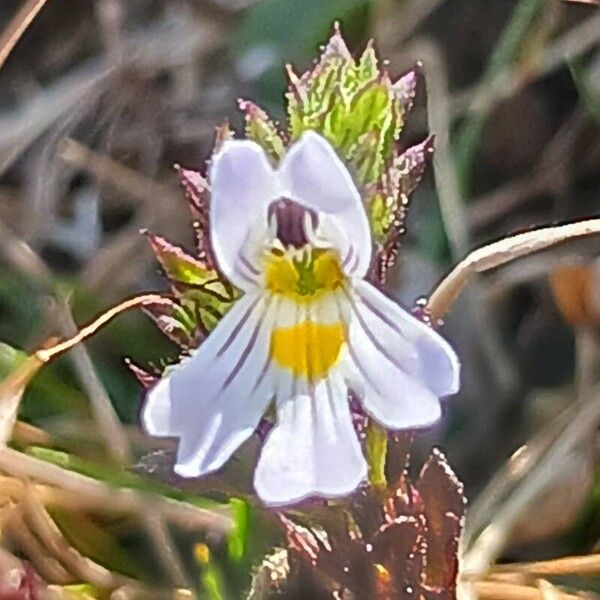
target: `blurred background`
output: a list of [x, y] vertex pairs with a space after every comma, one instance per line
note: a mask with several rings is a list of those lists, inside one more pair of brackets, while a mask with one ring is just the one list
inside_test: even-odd
[[[0, 339], [3, 343], [0, 368], [6, 371], [19, 350], [29, 351], [52, 335], [63, 335], [121, 298], [167, 287], [141, 230], [147, 228], [193, 250], [191, 217], [172, 165], [202, 169], [213, 144], [215, 126], [227, 119], [238, 132], [243, 126], [236, 99], [249, 98], [283, 120], [284, 64], [305, 71], [337, 19], [355, 53], [372, 37], [393, 78], [421, 61], [422, 67], [417, 98], [400, 143], [405, 147], [436, 134], [436, 156], [412, 199], [398, 266], [391, 275], [387, 291], [410, 307], [473, 247], [531, 227], [596, 215], [600, 212], [600, 9], [592, 3], [551, 0], [463, 1], [427, 0], [49, 0], [0, 71]], [[445, 333], [454, 343], [465, 367], [461, 394], [447, 402], [441, 425], [416, 437], [415, 465], [432, 444], [440, 444], [465, 485], [468, 498], [475, 498], [505, 461], [528, 440], [547, 433], [563, 409], [581, 404], [600, 376], [600, 243], [597, 238], [567, 245], [524, 260], [475, 280], [447, 320]], [[87, 350], [64, 357], [38, 377], [26, 393], [18, 418], [35, 428], [20, 431], [26, 437], [42, 429], [62, 448], [97, 461], [104, 440], [114, 440], [106, 455], [125, 453], [131, 439], [139, 455], [144, 443], [136, 427], [142, 389], [124, 360], [157, 364], [176, 355], [176, 349], [143, 314], [132, 314], [117, 320], [87, 345]], [[506, 556], [513, 559], [588, 551], [600, 538], [600, 485], [596, 434], [582, 437], [568, 459], [557, 466], [553, 485], [514, 533]], [[111, 438], [114, 424], [105, 409], [109, 397], [129, 439]], [[0, 29], [4, 28], [23, 3], [5, 0], [0, 5]], [[107, 421], [99, 427], [93, 419], [104, 411]]]

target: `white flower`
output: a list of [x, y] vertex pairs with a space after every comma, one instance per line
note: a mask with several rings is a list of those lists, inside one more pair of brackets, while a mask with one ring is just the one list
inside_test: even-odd
[[210, 172], [211, 194], [211, 240], [218, 263], [225, 275], [244, 293], [202, 345], [149, 392], [142, 420], [150, 435], [179, 437], [176, 473], [191, 478], [219, 469], [251, 434], [274, 399], [277, 413], [276, 424], [263, 446], [254, 477], [255, 490], [265, 503], [275, 505], [293, 502], [312, 495], [339, 496], [352, 492], [366, 476], [367, 466], [351, 420], [347, 390], [354, 391], [368, 414], [385, 427], [394, 430], [429, 426], [440, 417], [439, 398], [456, 392], [459, 386], [459, 362], [453, 350], [435, 331], [402, 309], [364, 280], [371, 258], [371, 237], [367, 217], [358, 191], [350, 175], [330, 145], [315, 132], [306, 132], [290, 149], [274, 171], [260, 146], [251, 141], [227, 141], [213, 158]]

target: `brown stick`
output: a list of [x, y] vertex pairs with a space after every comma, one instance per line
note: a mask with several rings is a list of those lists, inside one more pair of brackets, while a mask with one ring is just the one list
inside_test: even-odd
[[3, 510], [1, 524], [3, 535], [7, 536], [15, 546], [19, 548], [25, 555], [30, 563], [34, 566], [39, 575], [50, 582], [64, 584], [74, 583], [74, 579], [54, 557], [48, 555], [48, 551], [30, 529], [24, 518], [22, 505], [16, 505]]
[[[487, 581], [481, 581], [473, 584], [479, 600], [544, 600], [543, 592], [539, 589], [531, 587], [513, 584]], [[581, 600], [582, 597], [561, 592], [561, 596], [562, 600]]]
[[600, 219], [590, 219], [583, 221], [557, 226], [538, 229], [515, 235], [496, 242], [473, 251], [451, 271], [449, 275], [440, 283], [430, 296], [428, 303], [428, 309], [434, 319], [441, 319], [451, 308], [474, 274], [494, 269], [522, 257], [527, 256], [566, 241], [592, 235], [600, 235]]
[[109, 309], [79, 331], [72, 337], [50, 347], [40, 349], [30, 356], [0, 383], [0, 404], [6, 410], [12, 410], [12, 414], [8, 414], [5, 418], [0, 420], [0, 444], [4, 443], [9, 439], [16, 417], [16, 411], [24, 389], [46, 363], [57, 357], [93, 335], [117, 316], [124, 312], [150, 303], [154, 304], [164, 302], [164, 298], [157, 294], [147, 294], [129, 299]]
[[46, 4], [47, 0], [30, 0], [24, 4], [11, 21], [0, 37], [0, 69], [23, 34], [42, 8]]
[[114, 573], [79, 553], [75, 548], [70, 545], [37, 497], [32, 488], [28, 488], [23, 505], [24, 515], [27, 523], [51, 555], [71, 573], [81, 580], [85, 581], [102, 588], [113, 589], [121, 586], [131, 580], [119, 574]]
[[575, 574], [580, 575], [595, 575], [600, 573], [600, 554], [593, 554], [584, 556], [574, 556], [557, 559], [527, 563], [521, 563], [505, 564], [494, 567], [494, 573], [504, 573], [509, 572], [522, 574], [545, 575], [550, 575], [554, 576]]
[[81, 328], [74, 336], [48, 348], [37, 350], [33, 356], [43, 363], [47, 362], [71, 349], [74, 346], [90, 337], [116, 317], [124, 312], [150, 304], [161, 303], [165, 302], [164, 297], [158, 294], [146, 294], [141, 296], [137, 296], [124, 301], [106, 311], [89, 324]]
[[[65, 469], [34, 457], [19, 452], [10, 448], [1, 448], [0, 453], [0, 470], [19, 479], [31, 479], [53, 486], [83, 499], [89, 499], [90, 505], [103, 509], [130, 514], [139, 514], [154, 513], [162, 515], [168, 521], [190, 530], [206, 528], [224, 535], [231, 530], [232, 521], [226, 513], [199, 508], [190, 504], [158, 496], [140, 493], [131, 489], [113, 488], [103, 482]], [[59, 500], [61, 495], [57, 489], [55, 493], [49, 490], [45, 501]], [[10, 491], [15, 494], [20, 493], [14, 483]], [[68, 503], [68, 499], [63, 495], [63, 499]]]

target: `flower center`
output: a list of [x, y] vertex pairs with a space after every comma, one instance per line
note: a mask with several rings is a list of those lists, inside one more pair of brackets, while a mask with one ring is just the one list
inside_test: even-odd
[[303, 247], [309, 243], [309, 238], [306, 229], [307, 226], [314, 230], [318, 223], [318, 216], [314, 211], [286, 198], [281, 198], [270, 205], [268, 211], [268, 217], [269, 223], [273, 223], [274, 234], [285, 248], [292, 247], [298, 249]]
[[303, 377], [310, 381], [324, 377], [338, 361], [345, 339], [344, 330], [341, 323], [325, 324], [316, 323], [311, 321], [305, 321], [291, 327], [275, 329], [271, 336], [271, 356], [280, 367], [290, 369], [295, 376]]
[[[269, 209], [269, 222], [273, 238], [265, 254], [264, 273], [265, 289], [272, 294], [283, 297], [301, 305], [311, 305], [318, 302], [324, 294], [332, 294], [346, 283], [337, 251], [328, 248], [318, 247], [321, 243], [314, 233], [318, 223], [318, 216], [313, 212], [286, 198], [273, 203]], [[341, 322], [320, 323], [313, 320], [302, 320], [293, 326], [276, 328], [271, 332], [270, 356], [281, 368], [288, 369], [297, 377], [301, 377], [311, 382], [326, 376], [338, 360], [345, 341], [345, 331]]]
[[308, 245], [300, 250], [288, 252], [276, 249], [271, 249], [267, 256], [265, 272], [265, 286], [271, 293], [283, 296], [302, 304], [310, 302], [324, 293], [333, 292], [343, 285], [345, 279], [337, 255], [332, 250], [314, 249]]

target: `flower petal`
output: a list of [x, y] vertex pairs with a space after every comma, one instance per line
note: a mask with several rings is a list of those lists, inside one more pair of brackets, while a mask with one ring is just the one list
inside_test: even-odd
[[397, 340], [402, 337], [404, 345], [410, 345], [415, 348], [418, 356], [418, 363], [415, 370], [410, 373], [417, 377], [439, 397], [454, 395], [460, 388], [460, 362], [454, 350], [448, 342], [432, 328], [409, 313], [369, 283], [362, 281], [356, 287], [356, 292], [361, 302], [368, 311], [372, 313], [376, 323], [378, 338], [383, 339], [395, 332]]
[[142, 417], [143, 424], [151, 435], [180, 437], [175, 471], [182, 476], [197, 476], [218, 469], [254, 431], [274, 393], [274, 387], [270, 371], [269, 338], [276, 315], [276, 302], [257, 296], [246, 295], [234, 305], [215, 330], [193, 355], [165, 377], [150, 391]]
[[366, 476], [367, 466], [352, 424], [347, 398], [347, 388], [339, 376], [321, 381], [312, 389], [310, 394], [302, 394], [279, 403], [277, 424], [266, 440], [255, 472], [254, 483], [256, 491], [265, 503], [272, 505], [281, 505], [296, 502], [311, 495], [341, 496], [352, 492]]
[[[345, 263], [348, 267], [347, 274], [362, 277], [366, 274], [371, 259], [371, 238], [369, 224], [360, 194], [349, 172], [332, 147], [325, 139], [313, 131], [306, 131], [291, 148], [282, 161], [279, 168], [280, 187], [285, 195], [305, 206], [328, 216], [335, 227], [343, 236], [344, 240], [343, 246], [340, 250]], [[353, 260], [346, 260], [351, 255]]]
[[394, 429], [403, 429], [427, 426], [438, 420], [441, 414], [439, 397], [453, 393], [458, 389], [459, 377], [459, 365], [457, 357], [447, 342], [426, 325], [410, 315], [366, 282], [361, 282], [347, 300], [352, 304], [352, 316], [348, 336], [348, 358], [345, 364], [347, 377], [351, 388], [360, 396], [366, 410], [377, 420], [387, 427]]
[[262, 148], [254, 142], [246, 140], [231, 140], [223, 143], [221, 150], [213, 157], [210, 170], [211, 197], [210, 212], [210, 232], [212, 246], [220, 268], [227, 277], [240, 289], [247, 290], [253, 288], [258, 277], [258, 271], [253, 264], [253, 258], [248, 251], [247, 245], [253, 228], [267, 226], [267, 207], [276, 194], [276, 179], [273, 171]]

